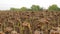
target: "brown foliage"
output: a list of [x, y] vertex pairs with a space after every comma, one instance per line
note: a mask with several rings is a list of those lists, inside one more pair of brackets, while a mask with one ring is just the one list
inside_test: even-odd
[[[3, 33], [8, 31], [9, 33], [11, 33], [11, 34], [18, 34], [18, 33], [21, 34], [22, 31], [22, 34], [27, 34], [27, 33], [23, 33], [23, 32], [30, 32], [30, 34], [34, 34], [35, 31], [35, 34], [36, 34], [35, 30], [38, 30], [43, 32], [43, 34], [45, 34], [45, 33], [48, 34], [48, 29], [49, 31], [53, 29], [56, 30], [55, 28], [59, 29], [57, 27], [59, 27], [58, 25], [60, 25], [60, 12], [55, 12], [55, 11], [42, 11], [42, 12], [16, 12], [16, 11], [0, 11], [0, 27], [2, 27], [0, 29], [2, 28]], [[24, 31], [24, 29], [26, 29], [27, 28], [27, 30]], [[18, 31], [16, 31], [16, 29], [19, 30], [19, 32]], [[21, 28], [21, 29], [18, 29], [18, 28]], [[27, 26], [27, 27], [24, 26]], [[55, 27], [55, 28], [52, 27]], [[25, 28], [24, 28], [25, 27]], [[28, 27], [28, 28], [27, 27]], [[29, 29], [29, 30], [28, 30]], [[57, 30], [58, 31], [58, 30]]]

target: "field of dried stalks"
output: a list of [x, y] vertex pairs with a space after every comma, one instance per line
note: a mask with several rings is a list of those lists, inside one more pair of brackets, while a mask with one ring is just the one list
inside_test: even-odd
[[9, 11], [0, 11], [0, 34], [60, 34], [60, 12], [56, 11], [58, 12], [54, 11], [46, 11], [32, 12], [33, 11], [29, 12], [23, 12]]

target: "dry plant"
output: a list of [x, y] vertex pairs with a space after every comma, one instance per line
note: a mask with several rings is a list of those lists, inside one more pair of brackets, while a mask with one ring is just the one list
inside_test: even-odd
[[29, 28], [30, 34], [32, 34], [32, 31], [30, 23], [29, 23], [25, 21], [23, 21], [25, 22], [21, 25], [26, 26]]

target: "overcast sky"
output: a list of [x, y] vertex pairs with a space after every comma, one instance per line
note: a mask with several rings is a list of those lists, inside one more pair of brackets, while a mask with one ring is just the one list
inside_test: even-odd
[[24, 6], [25, 7], [29, 8], [33, 5], [38, 5], [42, 7], [47, 8], [51, 5], [53, 4], [57, 4], [60, 8], [60, 0], [0, 0], [0, 10], [6, 10], [12, 8], [10, 7], [20, 8]]

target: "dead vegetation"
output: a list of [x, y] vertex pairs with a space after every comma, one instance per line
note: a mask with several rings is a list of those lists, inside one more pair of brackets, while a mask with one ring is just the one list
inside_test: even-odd
[[58, 12], [54, 11], [48, 11], [34, 12], [30, 11], [32, 12], [23, 12], [9, 11], [0, 11], [0, 34], [60, 34], [59, 31], [60, 33], [60, 26], [59, 28], [60, 22], [60, 12], [56, 11]]

